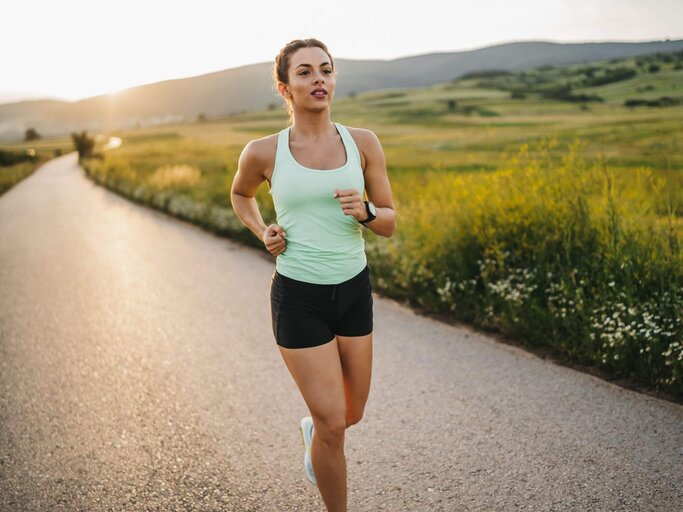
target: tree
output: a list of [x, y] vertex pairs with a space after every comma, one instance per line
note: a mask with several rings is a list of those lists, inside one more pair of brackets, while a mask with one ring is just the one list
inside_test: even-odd
[[79, 159], [86, 156], [90, 156], [94, 147], [95, 142], [94, 138], [87, 136], [87, 130], [83, 130], [81, 134], [75, 133], [75, 132], [71, 134], [72, 139], [75, 147], [79, 155]]
[[28, 128], [25, 132], [25, 134], [24, 141], [28, 141], [40, 139], [42, 138], [37, 131], [33, 128]]

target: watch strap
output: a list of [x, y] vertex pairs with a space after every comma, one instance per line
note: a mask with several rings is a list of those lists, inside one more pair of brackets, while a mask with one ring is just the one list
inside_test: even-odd
[[368, 203], [370, 201], [365, 200], [364, 202], [367, 215], [367, 219], [358, 222], [367, 228], [366, 223], [377, 217], [375, 216], [374, 218], [371, 214]]

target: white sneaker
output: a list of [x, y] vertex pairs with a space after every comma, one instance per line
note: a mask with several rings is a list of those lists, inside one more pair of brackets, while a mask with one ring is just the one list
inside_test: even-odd
[[317, 485], [313, 469], [311, 457], [311, 445], [314, 429], [314, 424], [311, 416], [303, 417], [300, 423], [301, 434], [305, 450], [304, 459], [304, 465], [307, 476], [312, 483]]

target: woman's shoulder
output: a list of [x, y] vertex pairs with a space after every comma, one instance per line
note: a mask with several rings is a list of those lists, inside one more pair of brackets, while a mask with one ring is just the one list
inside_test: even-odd
[[279, 133], [273, 134], [249, 141], [245, 148], [249, 148], [250, 151], [256, 153], [261, 153], [266, 152], [270, 149], [276, 147], [279, 135]]
[[278, 139], [279, 133], [275, 133], [270, 135], [255, 139], [249, 141], [244, 148], [243, 152], [251, 158], [262, 161], [274, 158], [274, 152], [276, 148]]
[[353, 138], [357, 145], [361, 145], [365, 148], [369, 147], [375, 143], [378, 139], [377, 135], [373, 131], [369, 129], [364, 128], [354, 127], [343, 125], [349, 132]]
[[344, 125], [353, 139], [361, 154], [362, 167], [365, 169], [365, 165], [366, 155], [371, 154], [379, 148], [381, 148], [381, 144], [378, 137], [372, 130]]

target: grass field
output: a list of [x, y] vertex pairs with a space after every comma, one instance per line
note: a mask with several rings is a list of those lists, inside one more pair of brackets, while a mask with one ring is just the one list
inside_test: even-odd
[[[71, 139], [64, 137], [57, 139], [41, 139], [12, 144], [0, 145], [0, 195], [10, 189], [21, 181], [29, 176], [45, 162], [54, 157], [73, 150], [73, 144]], [[8, 153], [19, 156], [10, 157]], [[29, 154], [31, 158], [26, 158]]]
[[[683, 397], [683, 261], [680, 245], [683, 231], [683, 76], [679, 68], [683, 55], [614, 61], [471, 77], [423, 88], [377, 91], [333, 100], [332, 119], [346, 125], [372, 129], [382, 140], [398, 216], [397, 233], [387, 240], [366, 231], [366, 248], [374, 273], [376, 290], [429, 312], [442, 314], [500, 333], [530, 347], [544, 347], [563, 359], [599, 369], [612, 378]], [[229, 193], [240, 153], [247, 141], [279, 131], [288, 125], [284, 109], [229, 116], [199, 123], [181, 123], [160, 128], [112, 133], [124, 139], [121, 148], [108, 152], [104, 160], [84, 160], [89, 176], [123, 194], [261, 248], [262, 244], [231, 213]], [[266, 224], [277, 222], [265, 182], [256, 195]], [[626, 99], [673, 97], [670, 107], [625, 107]], [[622, 72], [628, 67], [635, 76], [596, 86], [585, 85]], [[562, 93], [569, 99], [550, 97]]]

